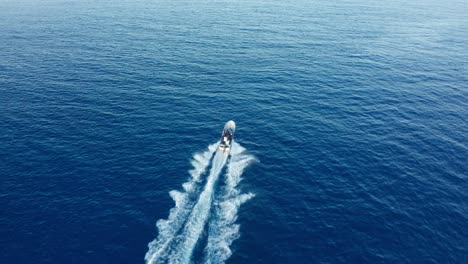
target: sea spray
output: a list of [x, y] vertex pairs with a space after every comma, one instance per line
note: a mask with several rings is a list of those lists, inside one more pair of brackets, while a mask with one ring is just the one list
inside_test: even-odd
[[151, 264], [164, 262], [169, 246], [172, 242], [183, 225], [190, 213], [192, 204], [189, 198], [194, 191], [197, 184], [201, 181], [201, 177], [205, 172], [210, 163], [211, 158], [218, 147], [218, 143], [215, 143], [208, 146], [208, 149], [202, 153], [196, 153], [192, 160], [192, 164], [193, 168], [190, 172], [191, 178], [183, 184], [184, 193], [173, 189], [169, 194], [175, 203], [175, 206], [170, 210], [168, 218], [159, 220], [156, 224], [159, 232], [159, 234], [157, 238], [148, 244], [149, 249], [145, 256], [146, 263]]

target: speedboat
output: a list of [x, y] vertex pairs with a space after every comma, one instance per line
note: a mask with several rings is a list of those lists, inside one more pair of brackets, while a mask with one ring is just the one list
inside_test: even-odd
[[222, 132], [219, 148], [221, 151], [226, 152], [230, 152], [232, 145], [234, 135], [236, 126], [234, 121], [231, 120], [226, 123]]

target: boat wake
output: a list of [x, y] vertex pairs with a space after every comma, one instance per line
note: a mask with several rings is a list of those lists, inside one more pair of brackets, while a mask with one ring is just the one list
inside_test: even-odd
[[207, 150], [202, 153], [198, 153], [194, 155], [192, 162], [193, 169], [190, 172], [191, 178], [183, 184], [184, 193], [173, 189], [169, 194], [176, 204], [170, 211], [167, 220], [158, 220], [156, 224], [159, 234], [157, 238], [148, 244], [149, 249], [145, 257], [146, 263], [163, 263], [166, 256], [168, 248], [183, 225], [190, 212], [191, 204], [190, 197], [194, 194], [196, 187], [201, 181], [201, 177], [205, 172], [215, 151], [217, 150], [218, 143], [214, 143], [209, 146]]
[[[205, 152], [194, 155], [192, 164], [194, 168], [190, 171], [191, 177], [183, 186], [184, 192], [174, 190], [169, 193], [175, 202], [175, 207], [170, 210], [168, 219], [158, 221], [157, 226], [159, 233], [158, 237], [148, 244], [149, 249], [145, 256], [146, 264], [161, 263], [190, 263], [193, 259], [194, 250], [201, 237], [206, 225], [208, 229], [208, 237], [204, 251], [203, 262], [208, 263], [224, 263], [232, 254], [229, 248], [233, 241], [239, 237], [239, 225], [235, 223], [239, 206], [254, 196], [253, 194], [241, 194], [237, 187], [244, 169], [254, 160], [253, 156], [244, 153], [245, 149], [237, 143], [233, 142], [231, 153], [231, 157], [228, 162], [228, 153], [218, 150], [218, 143], [210, 145]], [[217, 181], [227, 162], [226, 182], [221, 189], [221, 195], [215, 195]], [[211, 164], [211, 168], [204, 187], [200, 188], [202, 177]]]
[[237, 187], [241, 180], [241, 176], [246, 167], [255, 160], [252, 155], [244, 154], [245, 149], [238, 144], [233, 150], [232, 157], [228, 166], [223, 193], [219, 201], [215, 203], [214, 218], [209, 222], [208, 240], [204, 255], [204, 263], [224, 263], [232, 254], [230, 246], [235, 239], [239, 238], [239, 225], [235, 223], [237, 219], [237, 213], [240, 206], [254, 196], [252, 193], [242, 194]]

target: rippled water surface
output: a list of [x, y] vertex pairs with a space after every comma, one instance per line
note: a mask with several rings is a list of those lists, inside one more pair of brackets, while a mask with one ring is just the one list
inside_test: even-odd
[[[166, 260], [191, 260], [195, 262], [265, 263], [468, 263], [468, 44], [468, 2], [461, 0], [372, 1], [368, 0], [328, 1], [272, 1], [252, 0], [228, 1], [127, 1], [2, 0], [0, 6], [0, 263], [144, 263], [155, 251], [149, 243], [161, 237], [161, 229], [168, 232], [169, 241]], [[236, 140], [243, 155], [217, 163], [211, 151], [226, 121], [233, 119], [237, 122]], [[173, 223], [169, 215], [184, 196], [184, 202]], [[183, 251], [188, 244], [194, 251]]]

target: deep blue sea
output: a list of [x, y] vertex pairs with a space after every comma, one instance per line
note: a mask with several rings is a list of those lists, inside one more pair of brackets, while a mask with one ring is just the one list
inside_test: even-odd
[[[160, 0], [76, 0], [0, 0], [0, 263], [287, 263], [468, 263], [468, 2], [464, 0], [435, 1], [311, 0], [235, 0], [178, 1]], [[216, 151], [223, 125], [231, 119], [238, 123], [231, 157], [223, 156]]]

